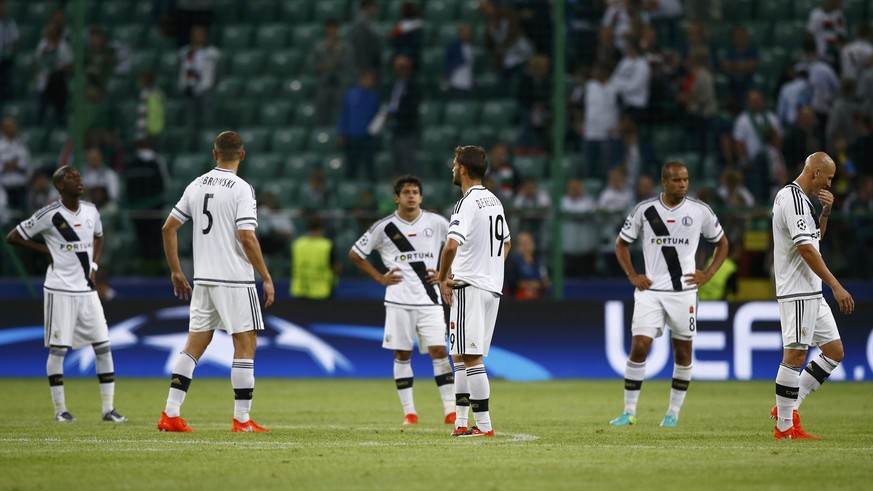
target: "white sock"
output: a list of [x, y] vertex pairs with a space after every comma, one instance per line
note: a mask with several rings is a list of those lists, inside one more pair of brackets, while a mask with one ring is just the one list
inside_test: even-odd
[[414, 403], [413, 392], [413, 384], [414, 378], [410, 360], [403, 361], [395, 359], [394, 361], [393, 372], [398, 395], [403, 408], [404, 414], [416, 414]]
[[183, 351], [178, 357], [171, 377], [171, 386], [165, 408], [165, 412], [168, 417], [179, 417], [181, 408], [193, 377], [193, 371], [197, 364], [197, 360], [189, 354]]
[[470, 400], [469, 386], [464, 362], [454, 362], [454, 384], [456, 416], [455, 428], [468, 427], [469, 408]]
[[624, 399], [625, 405], [624, 412], [635, 415], [640, 394], [642, 384], [645, 378], [645, 372], [646, 362], [636, 363], [628, 360], [626, 365], [625, 376], [625, 384]]
[[114, 397], [115, 387], [114, 364], [109, 341], [93, 345], [96, 360], [95, 365], [100, 387], [103, 415], [114, 409]]
[[692, 366], [682, 366], [674, 364], [670, 403], [668, 408], [667, 415], [671, 415], [677, 418], [683, 404], [692, 375]]
[[50, 390], [55, 412], [58, 413], [68, 411], [65, 404], [64, 377], [63, 361], [69, 348], [52, 346], [50, 350], [46, 365], [46, 370], [50, 386]]
[[454, 377], [448, 356], [443, 358], [433, 360], [434, 377], [443, 403], [445, 416], [455, 412]]
[[241, 423], [245, 423], [249, 421], [255, 382], [254, 371], [254, 363], [253, 359], [234, 359], [232, 363], [231, 374], [231, 381], [235, 396], [234, 405], [234, 418]]
[[801, 368], [781, 363], [777, 372], [776, 381], [776, 402], [778, 418], [777, 421], [777, 429], [784, 431], [793, 426], [793, 411], [795, 407], [799, 390]]
[[822, 352], [815, 360], [809, 361], [800, 376], [800, 384], [796, 407], [798, 409], [807, 396], [812, 392], [816, 391], [826, 380], [839, 363], [826, 357]]
[[486, 432], [492, 430], [489, 407], [490, 391], [490, 386], [486, 371], [484, 364], [465, 368], [470, 389], [470, 405], [473, 411], [477, 426], [481, 431]]

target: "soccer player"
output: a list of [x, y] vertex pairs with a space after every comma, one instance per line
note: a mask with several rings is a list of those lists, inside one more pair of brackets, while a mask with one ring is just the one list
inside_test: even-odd
[[[46, 367], [57, 422], [77, 421], [66, 408], [63, 375], [63, 361], [70, 347], [77, 349], [90, 344], [95, 351], [97, 376], [100, 384], [103, 420], [118, 423], [128, 421], [114, 409], [115, 376], [107, 323], [95, 286], [95, 276], [104, 246], [103, 228], [99, 212], [93, 204], [80, 200], [84, 190], [81, 174], [74, 167], [63, 166], [53, 174], [53, 183], [60, 195], [60, 200], [40, 209], [33, 216], [17, 225], [7, 236], [7, 243], [51, 256], [51, 261], [44, 284], [45, 346], [50, 349]], [[32, 240], [42, 234], [45, 245]]]
[[[254, 385], [254, 359], [256, 344], [256, 331], [264, 329], [254, 275], [253, 267], [262, 278], [266, 308], [273, 303], [275, 293], [273, 283], [264, 261], [255, 230], [257, 226], [257, 208], [254, 188], [236, 174], [245, 154], [241, 137], [236, 132], [226, 131], [217, 136], [212, 153], [217, 166], [189, 184], [162, 227], [163, 240], [175, 295], [184, 300], [191, 299], [188, 340], [174, 367], [166, 406], [157, 425], [161, 431], [193, 432], [179, 414], [190, 384], [196, 364], [212, 339], [215, 329], [222, 329], [232, 336], [234, 350], [231, 377], [235, 398], [232, 432], [264, 432], [268, 430], [256, 424], [250, 417]], [[182, 270], [178, 253], [177, 230], [190, 219], [193, 226], [194, 292]]]
[[[728, 254], [728, 241], [716, 216], [709, 206], [698, 200], [687, 197], [689, 178], [686, 166], [679, 161], [669, 161], [662, 167], [661, 180], [663, 191], [659, 196], [640, 202], [629, 214], [615, 242], [615, 256], [631, 284], [635, 287], [631, 350], [625, 372], [624, 412], [609, 424], [617, 426], [633, 425], [637, 422], [636, 409], [645, 373], [646, 361], [654, 338], [662, 336], [665, 326], [670, 328], [673, 346], [674, 366], [669, 407], [660, 427], [675, 427], [692, 376], [692, 341], [697, 331], [697, 288], [710, 280], [722, 264]], [[716, 243], [712, 261], [705, 271], [696, 270], [694, 258], [701, 234], [708, 242]], [[631, 261], [629, 245], [641, 236], [645, 268], [645, 274], [637, 273]]]
[[[504, 279], [504, 264], [510, 249], [510, 231], [501, 201], [481, 184], [488, 167], [486, 153], [482, 148], [474, 146], [456, 147], [453, 165], [453, 184], [460, 186], [463, 195], [454, 208], [441, 258], [438, 278], [443, 299], [451, 305], [449, 339], [455, 370], [456, 416], [454, 436], [494, 436], [489, 409], [490, 387], [483, 359], [488, 354], [495, 326]], [[471, 406], [477, 426], [468, 427], [469, 410]]]
[[[414, 340], [418, 337], [420, 353], [430, 353], [433, 364], [434, 377], [444, 405], [446, 425], [455, 422], [455, 400], [453, 392], [454, 379], [446, 348], [446, 322], [436, 280], [437, 276], [436, 266], [448, 229], [448, 221], [442, 216], [421, 209], [423, 194], [420, 180], [415, 176], [403, 175], [394, 183], [394, 199], [397, 205], [397, 211], [379, 220], [354, 244], [349, 253], [350, 260], [362, 271], [381, 284], [386, 286], [385, 303], [386, 309], [385, 332], [382, 348], [394, 350], [394, 379], [405, 416], [402, 424], [416, 424], [418, 420], [413, 398], [413, 371], [410, 363]], [[366, 258], [374, 251], [378, 251], [388, 271], [383, 275]]]
[[[822, 280], [830, 286], [843, 314], [852, 314], [855, 301], [828, 269], [819, 251], [820, 241], [825, 232], [834, 197], [829, 190], [836, 168], [834, 161], [823, 151], [808, 156], [800, 176], [777, 192], [773, 207], [774, 264], [777, 300], [779, 304], [783, 344], [783, 357], [775, 380], [776, 404], [770, 415], [777, 418], [774, 439], [818, 438], [806, 433], [801, 426], [798, 410], [805, 397], [820, 387], [844, 357], [843, 347], [833, 314], [822, 294]], [[806, 359], [809, 346], [819, 346], [822, 353], [806, 364], [805, 370], [800, 371]], [[817, 216], [809, 195], [816, 196], [822, 206], [822, 213]]]

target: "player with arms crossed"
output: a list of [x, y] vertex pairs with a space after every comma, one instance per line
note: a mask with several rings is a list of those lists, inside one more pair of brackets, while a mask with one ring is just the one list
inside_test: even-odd
[[[661, 182], [664, 189], [660, 196], [640, 202], [630, 213], [615, 242], [615, 252], [618, 262], [635, 288], [631, 351], [625, 371], [624, 412], [609, 423], [617, 427], [636, 424], [636, 409], [645, 373], [646, 361], [654, 338], [662, 336], [665, 326], [670, 328], [673, 346], [674, 366], [669, 407], [660, 425], [664, 427], [675, 427], [692, 376], [692, 341], [697, 331], [697, 288], [710, 280], [722, 264], [728, 253], [728, 241], [716, 216], [709, 206], [698, 200], [687, 197], [689, 179], [686, 165], [677, 161], [669, 161], [662, 168]], [[704, 272], [696, 269], [694, 260], [701, 234], [708, 241], [716, 244], [711, 264]], [[646, 274], [638, 274], [633, 267], [628, 245], [640, 238], [641, 233]]]
[[[455, 364], [456, 420], [453, 436], [494, 436], [489, 409], [490, 387], [483, 359], [488, 354], [494, 331], [504, 279], [504, 264], [510, 249], [510, 233], [503, 206], [499, 199], [481, 184], [488, 167], [486, 153], [482, 148], [474, 146], [456, 147], [453, 165], [453, 184], [460, 186], [463, 195], [454, 208], [441, 258], [438, 278], [443, 299], [451, 305], [449, 337], [450, 348]], [[468, 419], [470, 406], [478, 426], [468, 428]]]
[[[235, 351], [230, 374], [235, 397], [232, 432], [263, 432], [268, 430], [256, 424], [250, 417], [254, 385], [254, 358], [256, 346], [256, 331], [264, 329], [255, 281], [253, 266], [263, 280], [266, 308], [273, 304], [275, 292], [271, 277], [266, 267], [255, 231], [257, 224], [257, 207], [254, 188], [236, 174], [245, 154], [241, 137], [236, 132], [226, 131], [217, 136], [212, 154], [217, 166], [188, 185], [181, 199], [173, 208], [162, 229], [164, 246], [175, 295], [184, 300], [191, 299], [188, 340], [174, 367], [166, 406], [158, 423], [158, 429], [164, 431], [189, 432], [193, 431], [180, 416], [180, 409], [189, 387], [198, 361], [212, 340], [215, 328], [222, 329], [232, 336]], [[178, 253], [178, 229], [190, 219], [193, 226], [194, 287], [193, 292], [182, 270]]]
[[[775, 439], [819, 438], [806, 433], [801, 426], [798, 409], [807, 395], [821, 386], [845, 356], [833, 313], [822, 295], [822, 280], [830, 286], [843, 314], [851, 314], [854, 310], [854, 300], [828, 269], [819, 251], [821, 239], [825, 233], [834, 198], [829, 190], [836, 168], [834, 161], [824, 152], [817, 152], [807, 158], [800, 176], [777, 192], [773, 207], [774, 264], [777, 300], [779, 304], [783, 344], [783, 358], [778, 370], [775, 383], [776, 405], [770, 414], [778, 420], [773, 434]], [[822, 353], [801, 371], [809, 346], [819, 346]], [[815, 195], [822, 204], [822, 213], [818, 217], [808, 195]]]
[[[420, 353], [428, 352], [432, 358], [434, 377], [443, 401], [446, 425], [455, 422], [455, 398], [453, 392], [454, 379], [446, 348], [446, 323], [437, 283], [436, 268], [440, 252], [447, 233], [448, 222], [444, 217], [421, 209], [423, 197], [421, 183], [417, 177], [406, 175], [399, 177], [394, 186], [394, 199], [397, 205], [397, 211], [375, 223], [353, 246], [349, 253], [350, 260], [362, 271], [386, 287], [385, 300], [386, 311], [385, 332], [382, 348], [394, 350], [394, 377], [398, 393], [405, 415], [404, 424], [416, 424], [418, 420], [413, 397], [413, 371], [411, 365], [411, 356], [415, 338], [418, 337]], [[374, 251], [378, 251], [388, 271], [382, 275], [366, 258]]]
[[[41, 209], [27, 220], [22, 222], [7, 235], [7, 243], [51, 256], [51, 260], [44, 285], [44, 310], [45, 346], [50, 349], [46, 367], [52, 398], [55, 408], [55, 419], [60, 422], [76, 421], [66, 407], [63, 374], [63, 361], [70, 347], [76, 349], [92, 344], [102, 400], [103, 420], [120, 423], [128, 420], [114, 409], [114, 364], [110, 346], [107, 322], [95, 286], [95, 276], [104, 246], [103, 230], [100, 215], [94, 204], [79, 200], [84, 190], [80, 173], [74, 167], [63, 166], [54, 173], [53, 182], [60, 195], [60, 200]], [[38, 235], [44, 236], [45, 244], [38, 243], [32, 239]]]

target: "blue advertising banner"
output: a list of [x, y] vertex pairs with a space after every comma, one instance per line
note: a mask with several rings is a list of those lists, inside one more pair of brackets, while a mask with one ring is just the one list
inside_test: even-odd
[[[492, 348], [486, 364], [491, 375], [520, 382], [561, 378], [622, 378], [630, 342], [630, 320], [634, 302], [622, 300], [601, 301], [537, 302], [503, 301]], [[380, 302], [335, 300], [323, 302], [283, 301], [264, 311], [266, 330], [258, 336], [257, 372], [259, 377], [391, 377], [392, 353], [381, 348], [384, 308]], [[722, 302], [701, 302], [698, 314], [699, 331], [695, 339], [694, 376], [696, 380], [726, 380], [773, 379], [782, 355], [778, 306], [774, 301], [733, 304]], [[114, 301], [105, 304], [117, 374], [121, 377], [167, 377], [187, 336], [188, 307], [176, 301]], [[45, 376], [46, 350], [43, 346], [42, 302], [3, 302], [0, 326], [0, 376]], [[836, 314], [846, 352], [845, 362], [831, 375], [831, 380], [863, 380], [873, 378], [873, 304], [860, 304], [852, 316]], [[228, 376], [233, 352], [231, 338], [219, 330], [198, 366], [197, 376]], [[656, 339], [647, 364], [648, 378], [671, 378], [672, 362], [668, 336]], [[65, 362], [66, 376], [94, 375], [94, 354], [90, 348], [71, 351]], [[426, 355], [415, 356], [412, 363], [418, 373], [428, 373], [431, 365]]]

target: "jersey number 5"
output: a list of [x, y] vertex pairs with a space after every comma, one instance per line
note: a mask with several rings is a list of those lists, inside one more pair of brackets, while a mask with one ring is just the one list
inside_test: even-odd
[[213, 193], [209, 193], [205, 195], [203, 206], [203, 213], [206, 217], [208, 221], [207, 226], [201, 231], [204, 235], [209, 233], [213, 225], [213, 217], [211, 213], [208, 209], [208, 203], [209, 199], [215, 195]]
[[[504, 247], [505, 231], [505, 224], [504, 217], [499, 214], [495, 216], [489, 216], [490, 253], [492, 257], [496, 256], [501, 257]], [[497, 248], [494, 247], [495, 238], [497, 242]]]

